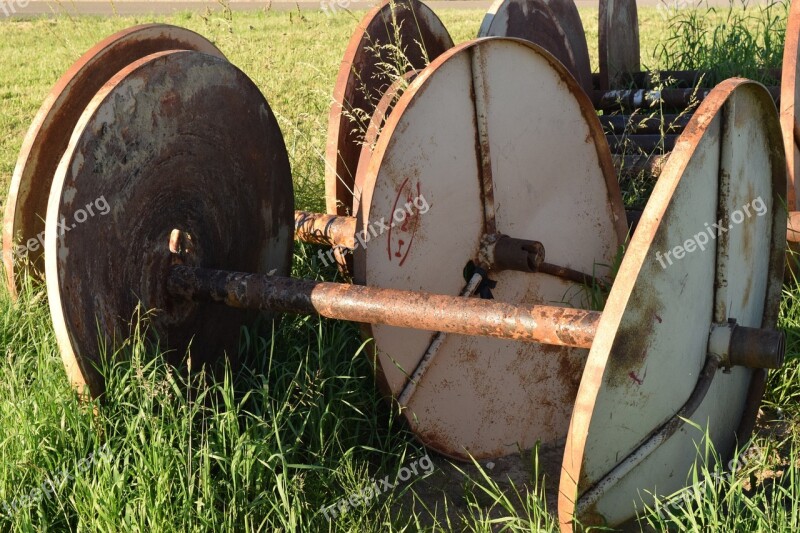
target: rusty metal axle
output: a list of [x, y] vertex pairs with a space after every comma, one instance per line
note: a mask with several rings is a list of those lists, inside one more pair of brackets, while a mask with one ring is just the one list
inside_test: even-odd
[[174, 296], [192, 300], [222, 303], [232, 307], [304, 314], [318, 314], [325, 317], [350, 321], [459, 334], [484, 336], [581, 348], [591, 347], [601, 312], [542, 305], [516, 305], [490, 300], [336, 283], [301, 280], [284, 277], [213, 270], [179, 265], [170, 268], [167, 290]]
[[[589, 286], [603, 286], [602, 282], [590, 275], [561, 266], [544, 262], [545, 250], [541, 242], [516, 238], [500, 234], [485, 235], [481, 246], [482, 252], [479, 262], [487, 269], [498, 270], [511, 270], [523, 272], [540, 272]], [[302, 242], [352, 250], [355, 246], [356, 218], [351, 216], [322, 214], [303, 211], [295, 211], [295, 240]]]
[[[568, 347], [591, 348], [602, 312], [545, 305], [516, 305], [491, 300], [346, 284], [294, 279], [286, 277], [223, 271], [180, 265], [171, 267], [166, 288], [172, 296], [190, 300], [216, 302], [237, 308], [265, 310], [301, 314], [316, 314], [333, 319], [466, 335], [483, 336]], [[744, 366], [754, 368], [778, 368], [782, 365], [785, 349], [784, 333], [778, 331], [753, 328], [736, 328], [736, 334], [724, 336], [712, 333], [709, 340], [709, 354], [738, 354], [724, 358], [727, 366]], [[721, 331], [720, 327], [713, 327], [712, 332]]]
[[356, 218], [351, 216], [333, 215], [314, 213], [303, 211], [295, 211], [295, 239], [305, 243], [325, 245], [332, 247], [342, 247], [350, 249], [355, 248]]

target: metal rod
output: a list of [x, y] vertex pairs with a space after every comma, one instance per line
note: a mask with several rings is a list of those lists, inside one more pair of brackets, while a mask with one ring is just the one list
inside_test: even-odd
[[599, 481], [582, 495], [576, 505], [578, 516], [598, 501], [601, 496], [639, 465], [674, 434], [685, 425], [687, 419], [691, 417], [704, 400], [719, 366], [719, 358], [708, 356], [694, 389], [685, 403], [678, 412], [657, 430], [653, 435], [637, 448]]
[[[631, 89], [604, 91], [594, 91], [591, 95], [593, 104], [596, 109], [609, 110], [623, 108], [634, 109], [648, 107], [660, 101], [666, 108], [684, 109], [693, 101], [700, 102], [711, 92], [712, 88], [686, 88], [684, 89], [666, 89], [660, 90], [638, 89]], [[780, 95], [780, 87], [766, 87], [774, 101], [777, 101]]]
[[[576, 282], [591, 285], [592, 277], [563, 267], [544, 263], [545, 251], [543, 245], [536, 241], [515, 238], [504, 235], [492, 234], [497, 238], [492, 240], [494, 247], [491, 257], [487, 257], [488, 263], [484, 267], [494, 270], [514, 270], [524, 272], [542, 272]], [[295, 210], [295, 239], [305, 243], [352, 249], [355, 245], [356, 218], [350, 216], [321, 214]], [[495, 209], [487, 207], [487, 213], [493, 213]], [[484, 202], [493, 203], [484, 198]]]
[[537, 272], [545, 257], [545, 251], [543, 245], [537, 241], [533, 241], [513, 238], [502, 234], [499, 239], [495, 240], [493, 244], [492, 253], [493, 257], [488, 266], [493, 269], [498, 270], [511, 270], [523, 272]]
[[332, 247], [341, 246], [352, 250], [355, 245], [356, 217], [321, 214], [302, 211], [295, 211], [295, 239], [306, 243], [326, 245]]
[[171, 295], [192, 300], [223, 303], [232, 307], [304, 314], [315, 314], [341, 320], [468, 335], [484, 336], [555, 345], [586, 348], [591, 346], [601, 314], [600, 312], [562, 307], [534, 305], [516, 305], [489, 300], [335, 283], [298, 280], [284, 277], [221, 271], [184, 266], [172, 266], [166, 286]]
[[484, 233], [488, 235], [496, 234], [496, 215], [494, 202], [492, 166], [488, 127], [488, 116], [487, 105], [488, 99], [486, 81], [484, 74], [486, 58], [484, 57], [480, 47], [473, 47], [471, 51], [471, 61], [472, 83], [476, 131], [477, 136], [476, 143], [477, 154], [480, 159], [480, 174], [481, 194], [484, 211]]
[[[639, 72], [628, 74], [633, 85], [638, 88], [652, 87], [653, 83], [660, 84], [664, 84], [669, 82], [676, 83], [683, 86], [694, 87], [701, 81], [706, 85], [712, 86], [722, 80], [716, 80], [716, 73], [709, 70], [683, 70], [679, 71], [661, 71]], [[781, 69], [759, 69], [754, 74], [759, 77], [768, 77], [773, 79], [778, 84], [781, 80], [782, 74]], [[592, 75], [593, 86], [600, 87], [600, 76], [597, 72]]]
[[[422, 358], [420, 360], [415, 369], [398, 398], [398, 404], [402, 407], [407, 406], [415, 392], [424, 375], [447, 337], [446, 333], [440, 331], [435, 334]], [[473, 295], [485, 277], [480, 273], [475, 273], [460, 294], [460, 297], [465, 298]]]
[[589, 274], [565, 267], [544, 262], [539, 265], [538, 272], [561, 278], [576, 283], [584, 285], [588, 287], [606, 288], [606, 284], [600, 279]]

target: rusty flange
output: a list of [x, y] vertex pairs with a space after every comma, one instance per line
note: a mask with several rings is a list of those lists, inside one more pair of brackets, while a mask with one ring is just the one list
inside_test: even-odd
[[175, 49], [195, 50], [220, 57], [224, 57], [216, 47], [203, 37], [189, 30], [164, 24], [147, 24], [126, 29], [103, 40], [83, 55], [56, 83], [37, 114], [24, 140], [13, 176], [6, 204], [3, 232], [3, 258], [10, 292], [16, 294], [20, 269], [30, 267], [34, 273], [41, 273], [45, 267], [42, 256], [47, 200], [54, 173], [65, 150], [79, 117], [99, 89], [115, 74], [129, 64], [152, 53]]
[[496, 36], [521, 38], [539, 45], [555, 56], [574, 76], [584, 90], [589, 94], [592, 89], [591, 67], [585, 33], [577, 8], [573, 0], [496, 0], [485, 16], [478, 33], [478, 37]]
[[409, 70], [421, 69], [453, 45], [452, 39], [442, 23], [430, 9], [418, 0], [383, 0], [381, 4], [370, 11], [359, 24], [351, 38], [342, 61], [333, 94], [333, 103], [330, 111], [326, 152], [325, 184], [327, 210], [329, 214], [352, 214], [353, 196], [353, 185], [365, 132], [370, 119], [383, 93], [393, 81]]
[[[470, 261], [480, 262], [483, 236], [497, 232], [542, 242], [549, 260], [600, 276], [605, 272], [626, 232], [622, 201], [601, 127], [587, 96], [563, 65], [537, 45], [517, 39], [490, 38], [466, 43], [447, 52], [419, 74], [400, 98], [385, 124], [368, 167], [358, 219], [369, 240], [355, 249], [356, 282], [374, 286], [457, 295], [465, 288], [464, 271]], [[586, 350], [448, 335], [411, 398], [404, 398], [404, 414], [418, 438], [433, 449], [453, 457], [498, 457], [533, 447], [538, 440], [546, 446], [562, 446]], [[365, 337], [374, 338], [385, 393], [398, 397], [435, 337], [430, 331], [412, 331], [384, 326], [367, 327]], [[489, 272], [498, 285], [491, 291], [497, 300], [511, 303], [585, 305], [586, 288], [545, 273]]]
[[407, 73], [400, 79], [396, 80], [384, 93], [375, 109], [368, 125], [361, 150], [354, 185], [354, 194], [352, 211], [355, 215], [359, 212], [361, 195], [370, 161], [379, 136], [385, 123], [403, 92], [420, 71], [415, 70]]
[[96, 396], [104, 391], [104, 382], [94, 367], [104, 354], [113, 359], [116, 343], [130, 336], [130, 323], [140, 302], [144, 310], [154, 309], [151, 331], [173, 360], [182, 360], [190, 343], [193, 369], [226, 356], [236, 361], [240, 329], [250, 318], [246, 312], [204, 304], [176, 303], [167, 299], [164, 286], [172, 258], [167, 245], [173, 228], [190, 236], [193, 247], [184, 260], [192, 265], [288, 275], [292, 250], [293, 191], [288, 158], [278, 124], [262, 94], [247, 76], [223, 59], [198, 52], [172, 51], [148, 56], [126, 67], [101, 88], [81, 117], [54, 179], [47, 210], [45, 263], [49, 303], [62, 356], [72, 383]]
[[[775, 105], [763, 86], [741, 79], [730, 79], [715, 88], [693, 116], [663, 170], [631, 240], [608, 299], [586, 365], [571, 420], [559, 490], [559, 514], [563, 529], [572, 530], [575, 517], [584, 526], [595, 524], [616, 525], [636, 515], [634, 501], [652, 501], [652, 494], [666, 496], [690, 483], [687, 477], [707, 432], [722, 460], [727, 461], [737, 442], [744, 444], [763, 392], [763, 372], [740, 368], [707, 372], [711, 325], [735, 320], [741, 325], [758, 328], [775, 328], [780, 301], [785, 243], [785, 163]], [[686, 415], [698, 426], [685, 425], [655, 444], [649, 440], [670, 422], [692, 397], [694, 411]], [[695, 392], [699, 382], [711, 387], [698, 398]]]
[[800, 125], [797, 120], [800, 116], [800, 109], [797, 104], [800, 99], [800, 57], [800, 1], [794, 0], [790, 5], [785, 35], [785, 42], [782, 66], [780, 104], [780, 118], [786, 154], [789, 186], [787, 202], [790, 210], [800, 209], [800, 180], [796, 179], [800, 171]]
[[604, 90], [625, 87], [629, 84], [631, 75], [640, 71], [640, 51], [638, 18], [635, 0], [600, 0], [599, 9], [599, 26], [598, 31], [600, 82], [600, 88]]

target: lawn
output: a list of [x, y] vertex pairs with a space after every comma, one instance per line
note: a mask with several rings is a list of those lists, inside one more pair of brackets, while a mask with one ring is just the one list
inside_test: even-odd
[[[107, 397], [102, 404], [81, 403], [70, 388], [58, 352], [42, 287], [30, 281], [16, 303], [0, 288], [0, 531], [375, 531], [431, 529], [489, 531], [557, 531], [544, 486], [536, 483], [512, 487], [485, 477], [482, 468], [466, 467], [463, 476], [442, 457], [429, 456], [377, 393], [374, 374], [357, 326], [313, 317], [285, 317], [269, 339], [243, 331], [243, 367], [214, 379], [172, 368], [145, 347], [137, 330], [125, 347], [131, 360], [107, 368]], [[362, 13], [276, 12], [231, 13], [221, 9], [203, 14], [182, 13], [168, 17], [91, 18], [67, 16], [34, 20], [0, 20], [0, 190], [6, 191], [26, 129], [53, 84], [72, 62], [97, 41], [127, 26], [154, 21], [185, 26], [211, 39], [264, 92], [283, 129], [292, 166], [298, 209], [324, 210], [323, 158], [332, 87], [347, 41]], [[679, 498], [642, 512], [640, 525], [662, 530], [800, 531], [800, 484], [797, 453], [800, 447], [799, 289], [786, 285], [780, 321], [789, 341], [785, 368], [771, 374], [757, 434], [733, 476], [698, 467], [692, 484]], [[655, 68], [673, 68], [725, 62], [731, 73], [754, 63], [780, 66], [780, 43], [742, 39], [742, 35], [773, 35], [784, 23], [785, 12], [740, 11], [734, 23], [724, 11], [683, 18], [682, 26], [656, 9], [640, 10], [642, 64]], [[479, 11], [446, 10], [439, 13], [457, 44], [475, 36], [483, 14]], [[338, 273], [319, 264], [314, 247], [297, 245], [293, 269], [294, 276], [332, 280]], [[389, 476], [395, 486], [335, 517], [321, 510]], [[721, 35], [726, 45], [688, 56], [689, 43], [703, 41], [703, 27], [718, 27], [726, 20], [730, 29], [747, 28], [746, 32]], [[581, 10], [593, 66], [597, 70], [597, 10]], [[446, 476], [456, 490], [435, 494], [423, 474]], [[419, 471], [406, 482], [395, 479], [404, 467]]]

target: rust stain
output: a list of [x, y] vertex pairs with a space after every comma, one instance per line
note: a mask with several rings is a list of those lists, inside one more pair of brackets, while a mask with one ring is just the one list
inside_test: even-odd
[[607, 372], [610, 386], [623, 386], [631, 380], [638, 381], [639, 377], [635, 373], [642, 365], [646, 358], [649, 347], [648, 335], [642, 335], [642, 331], [650, 331], [653, 326], [652, 317], [660, 314], [663, 306], [654, 296], [642, 296], [643, 290], [631, 296], [637, 300], [636, 316], [624, 321], [625, 326], [618, 331], [613, 345], [609, 359]]

